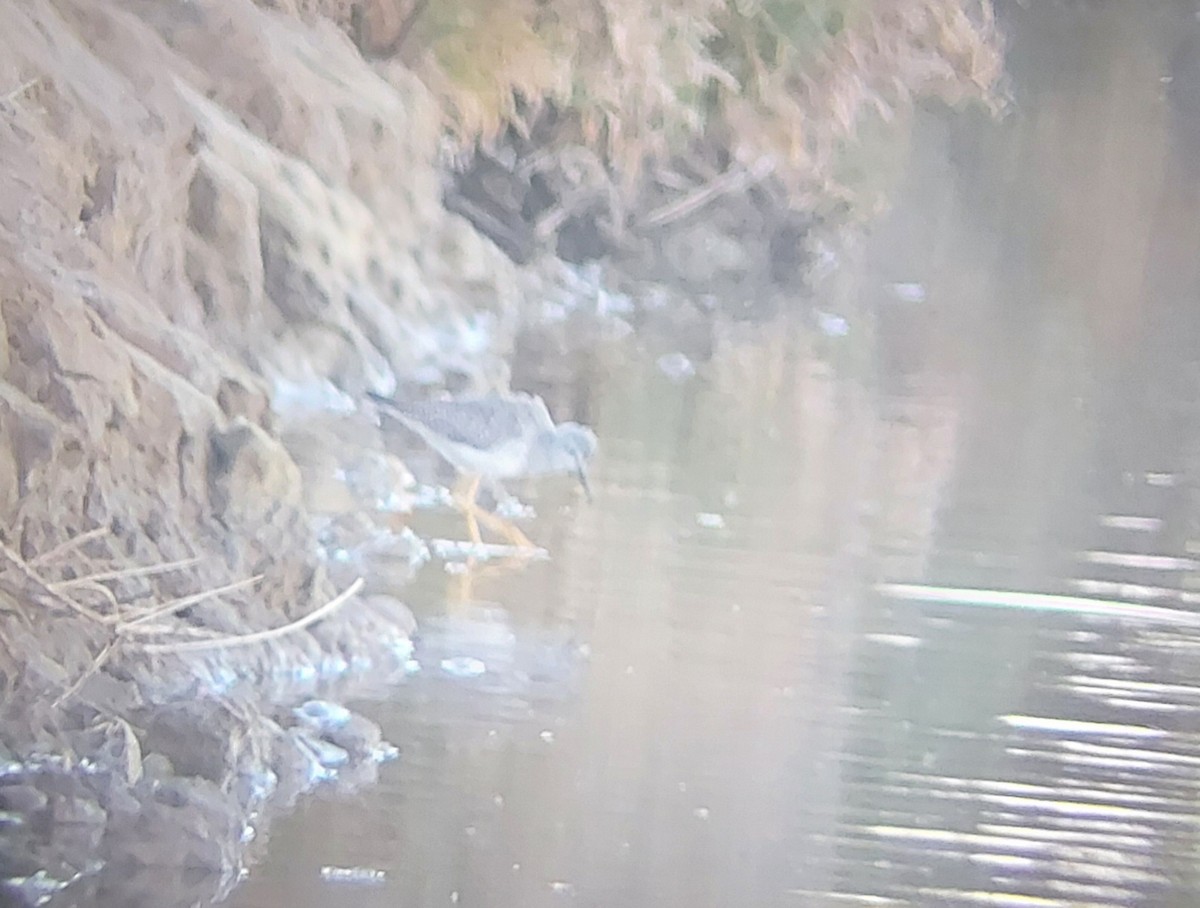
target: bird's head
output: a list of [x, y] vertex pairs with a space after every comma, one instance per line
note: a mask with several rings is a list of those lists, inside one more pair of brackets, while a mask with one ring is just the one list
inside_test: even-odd
[[552, 437], [546, 439], [546, 462], [540, 465], [540, 472], [562, 472], [574, 474], [579, 480], [590, 502], [592, 496], [587, 474], [588, 463], [596, 453], [598, 442], [595, 433], [588, 427], [572, 422], [566, 422], [558, 425], [549, 433]]

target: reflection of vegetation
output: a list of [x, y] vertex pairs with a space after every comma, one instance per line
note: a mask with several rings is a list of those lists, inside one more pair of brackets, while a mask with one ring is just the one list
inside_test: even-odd
[[454, 128], [463, 139], [495, 136], [510, 125], [527, 132], [548, 105], [558, 112], [559, 142], [583, 145], [599, 154], [611, 171], [630, 181], [648, 165], [661, 165], [678, 156], [708, 155], [715, 149], [746, 167], [767, 158], [793, 191], [811, 190], [827, 183], [832, 164], [867, 115], [888, 122], [918, 94], [934, 94], [951, 100], [988, 95], [1001, 66], [988, 2], [969, 4], [967, 0], [678, 0], [666, 4], [637, 0], [434, 0], [416, 10], [407, 26], [404, 54], [448, 103]]

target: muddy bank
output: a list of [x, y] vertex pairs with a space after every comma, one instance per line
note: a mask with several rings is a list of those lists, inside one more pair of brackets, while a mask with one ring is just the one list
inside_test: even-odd
[[[437, 115], [423, 89], [402, 71], [372, 70], [331, 23], [306, 23], [247, 3], [15, 3], [4, 4], [3, 83], [12, 86], [0, 116], [2, 313], [7, 338], [0, 389], [0, 525], [14, 562], [30, 563], [92, 529], [107, 531], [63, 558], [49, 582], [75, 579], [102, 563], [106, 570], [194, 562], [154, 577], [117, 579], [110, 594], [78, 583], [72, 597], [114, 623], [126, 611], [260, 576], [259, 582], [165, 616], [230, 634], [269, 627], [305, 615], [340, 592], [322, 565], [306, 496], [306, 481], [270, 402], [276, 391], [336, 383], [344, 392], [392, 391], [398, 374], [438, 379], [449, 371], [485, 368], [487, 354], [502, 347], [522, 287], [508, 260], [440, 205]], [[17, 627], [79, 618], [59, 601], [30, 602], [27, 578], [11, 563], [4, 576], [14, 601], [4, 614]], [[56, 653], [65, 686], [107, 639], [102, 627], [74, 653]], [[16, 688], [34, 681], [22, 672], [8, 672], [7, 704], [19, 703]]]
[[[343, 537], [400, 529], [338, 522], [351, 508], [316, 481], [333, 476], [332, 452], [370, 460], [383, 487], [403, 488], [404, 465], [381, 450], [370, 423], [348, 414], [365, 455], [325, 428], [325, 442], [301, 416], [288, 423], [271, 401], [324, 389], [392, 391], [399, 375], [426, 382], [483, 370], [504, 344], [523, 286], [509, 261], [440, 204], [439, 118], [424, 89], [402, 70], [371, 69], [331, 22], [305, 22], [243, 2], [98, 4], [66, 1], [0, 4], [0, 276], [0, 318], [7, 340], [0, 356], [0, 753], [0, 820], [6, 827], [0, 874], [33, 902], [68, 881], [64, 905], [102, 878], [97, 869], [133, 862], [201, 867], [213, 895], [232, 878], [247, 844], [242, 826], [269, 789], [302, 790], [329, 760], [340, 774], [378, 759], [378, 733], [365, 729], [354, 740], [297, 732], [289, 711], [320, 679], [393, 669], [405, 659], [412, 620], [401, 602], [379, 596], [377, 578], [329, 619], [256, 646], [173, 647], [282, 627], [332, 602], [354, 582], [322, 556]], [[318, 535], [316, 509], [341, 533]], [[147, 891], [122, 903], [165, 902]]]

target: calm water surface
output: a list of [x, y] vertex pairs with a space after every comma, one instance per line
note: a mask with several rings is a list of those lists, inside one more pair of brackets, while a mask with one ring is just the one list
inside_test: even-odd
[[[421, 673], [362, 708], [402, 750], [375, 787], [347, 800], [315, 798], [273, 826], [266, 859], [227, 903], [235, 906], [536, 906], [1059, 905], [1193, 905], [1200, 902], [1200, 610], [1197, 482], [1200, 463], [1200, 24], [1188, 2], [1005, 5], [1015, 108], [1000, 124], [971, 114], [922, 113], [892, 208], [858, 257], [814, 302], [848, 321], [846, 337], [823, 337], [795, 320], [715, 327], [690, 380], [673, 382], [632, 342], [602, 344], [549, 369], [518, 363], [517, 382], [546, 393], [555, 412], [594, 422], [603, 443], [593, 506], [577, 505], [553, 484], [532, 501], [542, 516], [527, 529], [554, 557], [523, 570], [476, 575], [468, 586], [434, 562], [405, 594], [422, 620]], [[322, 867], [368, 867], [387, 875], [373, 886], [322, 881]]]

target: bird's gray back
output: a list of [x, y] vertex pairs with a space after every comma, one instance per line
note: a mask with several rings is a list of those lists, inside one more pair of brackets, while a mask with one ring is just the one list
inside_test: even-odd
[[528, 404], [507, 399], [498, 395], [490, 395], [479, 399], [437, 400], [394, 404], [395, 414], [410, 424], [416, 423], [433, 434], [454, 443], [480, 449], [488, 449], [531, 434], [530, 415], [527, 411]]

